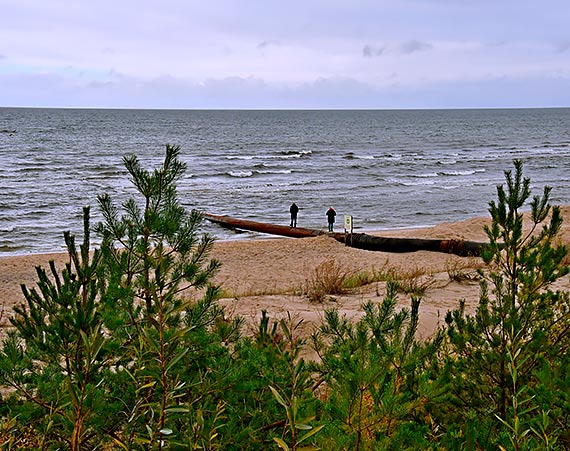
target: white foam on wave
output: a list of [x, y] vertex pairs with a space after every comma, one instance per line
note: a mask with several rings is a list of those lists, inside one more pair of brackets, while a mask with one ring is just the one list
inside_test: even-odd
[[288, 170], [256, 170], [255, 172], [259, 174], [290, 174], [294, 171], [286, 169]]
[[256, 157], [252, 155], [242, 156], [231, 155], [224, 157], [229, 160], [252, 160], [256, 158]]
[[225, 157], [228, 160], [241, 160], [245, 161], [260, 160], [283, 160], [296, 159], [301, 158], [312, 153], [311, 151], [302, 151], [298, 152], [294, 152], [275, 155], [266, 154], [254, 155], [246, 155], [242, 156], [236, 155], [229, 155]]
[[304, 156], [304, 154], [300, 153], [289, 153], [291, 154], [275, 155], [266, 155], [262, 157], [265, 159], [276, 159], [280, 160], [295, 159], [300, 158]]
[[481, 173], [485, 172], [485, 169], [476, 169], [474, 170], [467, 170], [447, 171], [442, 171], [438, 173], [438, 175], [445, 176], [462, 176], [473, 175], [477, 173]]
[[438, 177], [438, 173], [432, 172], [433, 173], [428, 173], [418, 174], [413, 177], [422, 178], [431, 178]]
[[355, 155], [353, 154], [349, 156], [355, 159], [369, 160], [373, 160], [377, 157], [370, 155]]
[[227, 173], [227, 174], [232, 177], [243, 178], [251, 177], [253, 176], [253, 172], [251, 171], [231, 171]]
[[436, 180], [430, 180], [424, 179], [420, 181], [414, 181], [408, 180], [401, 178], [391, 178], [387, 180], [391, 184], [395, 185], [399, 185], [411, 187], [416, 186], [432, 186], [436, 184]]

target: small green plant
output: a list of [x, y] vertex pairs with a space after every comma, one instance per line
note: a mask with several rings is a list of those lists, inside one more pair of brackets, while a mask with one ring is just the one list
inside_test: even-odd
[[187, 436], [185, 441], [181, 441], [180, 445], [184, 446], [186, 449], [210, 451], [221, 449], [219, 442], [221, 430], [225, 427], [226, 414], [225, 407], [221, 401], [216, 406], [215, 411], [210, 414], [210, 412], [205, 412], [199, 409], [191, 414], [192, 418], [190, 432]]
[[310, 439], [322, 429], [324, 425], [313, 427], [310, 423], [315, 420], [315, 415], [301, 416], [304, 410], [304, 405], [315, 402], [310, 389], [312, 382], [304, 360], [299, 356], [304, 344], [304, 340], [297, 337], [296, 332], [302, 321], [295, 321], [289, 313], [286, 320], [282, 319], [279, 323], [280, 329], [284, 337], [284, 343], [287, 348], [289, 369], [289, 384], [285, 387], [269, 387], [277, 402], [284, 408], [286, 416], [281, 437], [273, 437], [274, 441], [282, 451], [315, 451], [319, 449], [313, 445], [308, 444]]
[[347, 276], [344, 282], [344, 288], [349, 290], [364, 286], [381, 281], [385, 280], [384, 274], [373, 269], [372, 271], [365, 270], [356, 272]]
[[0, 418], [0, 449], [3, 450], [9, 451], [20, 448], [24, 446], [22, 435], [19, 430], [19, 425], [16, 418], [8, 416], [6, 417]]
[[[512, 404], [507, 414], [510, 418], [504, 419], [495, 414], [498, 420], [505, 425], [509, 433], [509, 440], [513, 450], [525, 449], [525, 444], [529, 441], [531, 430], [527, 423], [528, 417], [537, 407], [533, 406], [532, 397], [528, 393], [528, 386], [519, 387], [518, 374], [518, 370], [524, 365], [524, 361], [518, 361], [522, 351], [518, 349], [515, 351], [509, 350], [508, 354], [509, 358], [509, 368], [511, 376], [512, 386]], [[508, 451], [503, 445], [499, 445], [500, 451]]]
[[393, 283], [399, 293], [416, 295], [420, 297], [424, 295], [427, 290], [435, 285], [435, 281], [429, 271], [423, 268], [418, 267], [411, 269], [407, 269], [395, 266], [390, 266], [387, 260], [385, 264], [380, 270], [373, 270], [373, 277], [374, 281], [381, 281]]

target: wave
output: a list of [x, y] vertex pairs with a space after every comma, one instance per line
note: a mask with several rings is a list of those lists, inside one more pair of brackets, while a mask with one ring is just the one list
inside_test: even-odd
[[313, 152], [305, 153], [307, 152], [297, 152], [293, 153], [278, 155], [267, 155], [263, 156], [263, 158], [270, 159], [285, 160], [290, 159], [302, 158], [308, 155]]
[[312, 150], [285, 150], [287, 151], [282, 151], [281, 154], [285, 156], [298, 156], [296, 155], [302, 156], [309, 155], [313, 153]]
[[231, 172], [227, 172], [226, 174], [232, 177], [243, 178], [251, 177], [253, 176], [253, 172], [251, 171], [229, 171]]
[[255, 160], [284, 160], [294, 158], [300, 158], [300, 154], [290, 155], [269, 155], [266, 154], [262, 155], [258, 155], [236, 156], [233, 155], [229, 156], [225, 156], [225, 159], [230, 160], [252, 161]]
[[533, 147], [533, 149], [542, 148], [540, 147], [555, 148], [561, 148], [568, 147], [570, 146], [570, 142], [566, 141], [558, 142], [560, 143], [555, 143], [547, 141], [546, 141], [542, 143], [542, 146], [537, 146]]
[[403, 154], [399, 154], [387, 153], [387, 154], [379, 156], [379, 158], [389, 159], [398, 161], [403, 159]]
[[467, 170], [447, 171], [443, 171], [436, 173], [440, 176], [450, 176], [448, 177], [462, 176], [473, 175], [477, 173], [483, 173], [487, 171], [484, 169], [476, 169], [474, 170]]
[[454, 159], [450, 159], [446, 160], [444, 159], [440, 159], [442, 160], [437, 160], [436, 165], [453, 165], [458, 163], [458, 160]]
[[438, 187], [438, 188], [446, 191], [460, 189], [463, 187], [459, 185], [442, 185]]
[[256, 175], [286, 175], [294, 173], [292, 169], [267, 169], [265, 170], [257, 168], [266, 167], [262, 165], [255, 165], [253, 170], [248, 169], [227, 171], [218, 173], [214, 172], [206, 174], [189, 174], [185, 175], [186, 179], [194, 178], [195, 179], [208, 179], [227, 176], [234, 178], [246, 178], [253, 177]]
[[258, 157], [252, 155], [242, 156], [230, 155], [225, 157], [225, 158], [229, 160], [252, 160]]
[[283, 170], [256, 170], [255, 173], [262, 174], [291, 174], [293, 171], [289, 169], [285, 169]]
[[[124, 173], [120, 171], [116, 170], [103, 170], [99, 171], [93, 172], [83, 177], [83, 179], [90, 180], [108, 179], [111, 178], [120, 177], [124, 176]], [[186, 177], [189, 174], [185, 174]]]
[[312, 151], [283, 151], [276, 155], [269, 154], [251, 155], [229, 155], [225, 156], [225, 159], [230, 160], [244, 160], [248, 161], [257, 160], [286, 160], [296, 158], [302, 158], [311, 155]]
[[352, 152], [349, 152], [343, 156], [343, 159], [350, 160], [356, 159], [369, 160], [373, 160], [377, 158], [377, 157], [370, 155], [358, 155]]
[[409, 187], [418, 186], [432, 186], [436, 184], [436, 180], [432, 180], [414, 181], [404, 180], [400, 178], [394, 179], [395, 178], [391, 178], [387, 180], [391, 184], [397, 186], [405, 186]]
[[295, 186], [308, 187], [314, 185], [320, 185], [329, 183], [331, 183], [326, 180], [322, 179], [312, 179], [314, 180], [304, 181], [294, 181], [288, 184], [291, 186]]
[[463, 170], [445, 171], [422, 173], [418, 174], [410, 175], [410, 177], [417, 178], [428, 178], [447, 177], [466, 176], [473, 175], [477, 173], [483, 173], [487, 171], [484, 169], [476, 169], [472, 170]]
[[32, 173], [40, 171], [45, 171], [46, 169], [53, 172], [56, 168], [48, 162], [36, 162], [32, 163], [30, 162], [24, 163], [19, 165], [20, 167], [15, 168], [12, 172], [19, 174], [23, 174]]
[[0, 244], [0, 254], [4, 253], [9, 254], [17, 255], [17, 254], [26, 250], [27, 246], [23, 245]]

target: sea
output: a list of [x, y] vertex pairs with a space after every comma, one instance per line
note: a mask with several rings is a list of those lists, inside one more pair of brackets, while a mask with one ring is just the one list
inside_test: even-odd
[[[136, 153], [143, 166], [151, 171], [163, 163], [166, 143], [180, 146], [180, 157], [187, 165], [187, 172], [177, 186], [182, 206], [208, 213], [276, 224], [289, 225], [289, 206], [294, 201], [300, 208], [297, 226], [327, 230], [325, 211], [333, 205], [337, 212], [337, 231], [344, 228], [344, 215], [351, 215], [355, 232], [421, 227], [488, 215], [489, 202], [497, 197], [497, 186], [505, 182], [504, 171], [513, 169], [513, 160], [522, 160], [534, 194], [541, 194], [545, 185], [552, 186], [552, 204], [570, 204], [570, 109], [340, 110], [163, 110], [0, 108], [0, 256], [64, 251], [63, 232], [68, 230], [82, 239], [82, 206], [91, 205], [93, 224], [101, 219], [96, 197], [107, 192], [119, 206], [136, 194], [123, 165], [123, 156]], [[257, 239], [265, 237], [257, 233], [229, 231], [204, 220], [199, 233], [211, 233], [220, 240]]]

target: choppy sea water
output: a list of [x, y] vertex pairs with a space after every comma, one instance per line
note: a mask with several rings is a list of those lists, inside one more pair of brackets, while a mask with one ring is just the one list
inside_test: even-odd
[[[553, 187], [552, 203], [570, 204], [570, 109], [284, 111], [136, 110], [42, 109], [0, 108], [0, 256], [63, 250], [63, 230], [82, 235], [82, 206], [91, 205], [95, 223], [99, 218], [96, 196], [107, 191], [120, 203], [133, 193], [121, 160], [126, 153], [135, 153], [149, 170], [161, 164], [166, 143], [181, 146], [181, 158], [189, 167], [178, 188], [183, 206], [214, 214], [225, 214], [244, 219], [283, 224], [289, 223], [289, 206], [294, 200], [300, 207], [298, 226], [326, 229], [325, 211], [332, 205], [340, 216], [352, 214], [356, 231], [425, 226], [487, 215], [488, 202], [496, 198], [496, 185], [504, 182], [503, 170], [511, 169], [514, 158], [524, 161], [525, 175], [531, 178], [534, 193], [540, 194], [545, 184]], [[234, 233], [205, 222], [202, 229], [222, 239], [259, 238], [255, 233]]]

